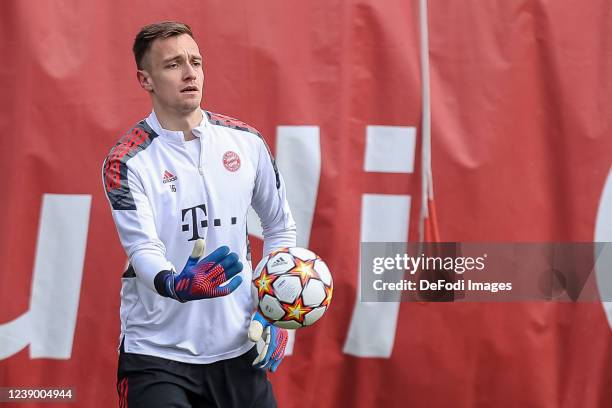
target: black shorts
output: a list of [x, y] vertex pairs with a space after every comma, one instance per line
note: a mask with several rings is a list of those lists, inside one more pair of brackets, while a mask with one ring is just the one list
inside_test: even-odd
[[246, 353], [238, 357], [209, 364], [189, 364], [151, 356], [127, 353], [120, 349], [117, 386], [120, 408], [192, 407], [213, 408], [273, 408], [277, 406], [270, 383], [264, 370], [253, 368], [251, 363], [257, 356], [256, 346]]

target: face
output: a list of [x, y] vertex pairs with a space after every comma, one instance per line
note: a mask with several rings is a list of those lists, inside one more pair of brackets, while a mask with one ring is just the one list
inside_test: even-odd
[[143, 70], [138, 70], [138, 78], [142, 87], [150, 93], [153, 99], [155, 109], [163, 109], [181, 115], [189, 114], [200, 107], [203, 88], [203, 77], [202, 58], [197, 45], [193, 38], [186, 34], [168, 38], [154, 40], [148, 52], [144, 55]]

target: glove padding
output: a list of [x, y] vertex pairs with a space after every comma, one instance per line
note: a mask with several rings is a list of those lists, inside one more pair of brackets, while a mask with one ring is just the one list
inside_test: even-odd
[[193, 251], [180, 274], [169, 273], [164, 276], [164, 283], [165, 295], [182, 302], [194, 300], [214, 298], [230, 294], [241, 284], [242, 278], [236, 275], [242, 271], [243, 266], [236, 253], [231, 253], [227, 246], [220, 247], [198, 262], [205, 249], [205, 243], [203, 239], [199, 239], [195, 242]]
[[270, 324], [257, 310], [253, 316], [249, 327], [248, 336], [251, 341], [256, 342], [263, 338], [264, 346], [258, 356], [253, 362], [253, 367], [264, 369], [269, 369], [270, 372], [275, 372], [283, 359], [288, 339], [288, 333], [286, 329], [279, 328]]

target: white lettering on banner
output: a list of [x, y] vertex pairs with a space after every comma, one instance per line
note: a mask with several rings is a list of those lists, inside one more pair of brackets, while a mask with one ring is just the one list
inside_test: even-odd
[[290, 205], [292, 214], [298, 227], [297, 246], [308, 248], [316, 203], [321, 169], [321, 155], [319, 126], [278, 126], [277, 131], [277, 139], [276, 146], [278, 167], [286, 182], [287, 199]]
[[[612, 167], [608, 175], [600, 200], [596, 221], [595, 233], [594, 242], [612, 242]], [[604, 300], [602, 303], [605, 311], [610, 328], [612, 329], [612, 300], [612, 275], [609, 270], [603, 268], [603, 266], [612, 264], [612, 252], [609, 245], [604, 245], [602, 251], [596, 264], [596, 273], [598, 289], [600, 294], [600, 298]]]
[[[357, 294], [348, 334], [343, 349], [344, 353], [362, 357], [390, 357], [393, 347], [399, 310], [401, 291], [396, 292], [397, 302], [362, 302], [360, 298], [361, 288], [360, 269], [357, 276]], [[361, 233], [360, 242], [406, 242], [408, 232], [411, 197], [407, 195], [364, 194], [362, 198]], [[396, 249], [402, 252], [406, 250], [405, 246]]]
[[414, 169], [416, 137], [416, 127], [382, 126], [367, 126], [366, 131], [366, 144], [364, 164], [364, 171], [369, 172], [402, 173], [413, 173]]
[[[320, 130], [318, 126], [278, 126], [276, 138], [276, 162], [285, 182], [287, 199], [297, 226], [297, 246], [306, 248], [308, 247], [316, 203], [321, 167]], [[261, 223], [254, 210], [250, 208], [247, 217], [248, 233], [263, 239]], [[285, 355], [292, 355], [295, 338], [295, 330], [289, 330], [289, 336]]]
[[[399, 291], [397, 302], [360, 302], [361, 287], [360, 270], [358, 270], [357, 281], [357, 295], [348, 333], [343, 349], [344, 353], [362, 357], [374, 357], [389, 358], [393, 349], [399, 312]], [[370, 172], [413, 173], [415, 153], [416, 137], [416, 129], [412, 127], [386, 126], [368, 126], [366, 132], [366, 145], [364, 163], [364, 170]], [[404, 242], [408, 239], [411, 199], [409, 195], [396, 195], [364, 194], [362, 198], [362, 206], [360, 242]], [[399, 252], [406, 249], [398, 248]]]
[[72, 195], [44, 194], [38, 234], [29, 310], [17, 318], [0, 326], [0, 359], [8, 358], [30, 344], [30, 358], [70, 359], [77, 316], [91, 204], [91, 195]]

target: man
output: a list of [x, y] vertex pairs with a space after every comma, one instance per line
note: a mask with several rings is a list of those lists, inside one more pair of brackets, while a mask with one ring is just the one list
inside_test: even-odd
[[[123, 276], [121, 295], [121, 329], [118, 386], [121, 407], [274, 407], [276, 403], [264, 369], [275, 370], [282, 359], [287, 339], [286, 331], [270, 325], [254, 309], [250, 285], [252, 273], [246, 223], [247, 210], [251, 204], [262, 220], [265, 254], [276, 248], [295, 246], [295, 225], [286, 200], [284, 182], [261, 135], [250, 126], [228, 117], [200, 109], [203, 89], [202, 57], [189, 26], [174, 21], [147, 25], [137, 35], [133, 48], [140, 86], [151, 96], [153, 111], [118, 142], [105, 160], [103, 171], [104, 185], [121, 242], [128, 255], [130, 264]], [[261, 339], [266, 343], [259, 354], [253, 343]]]

